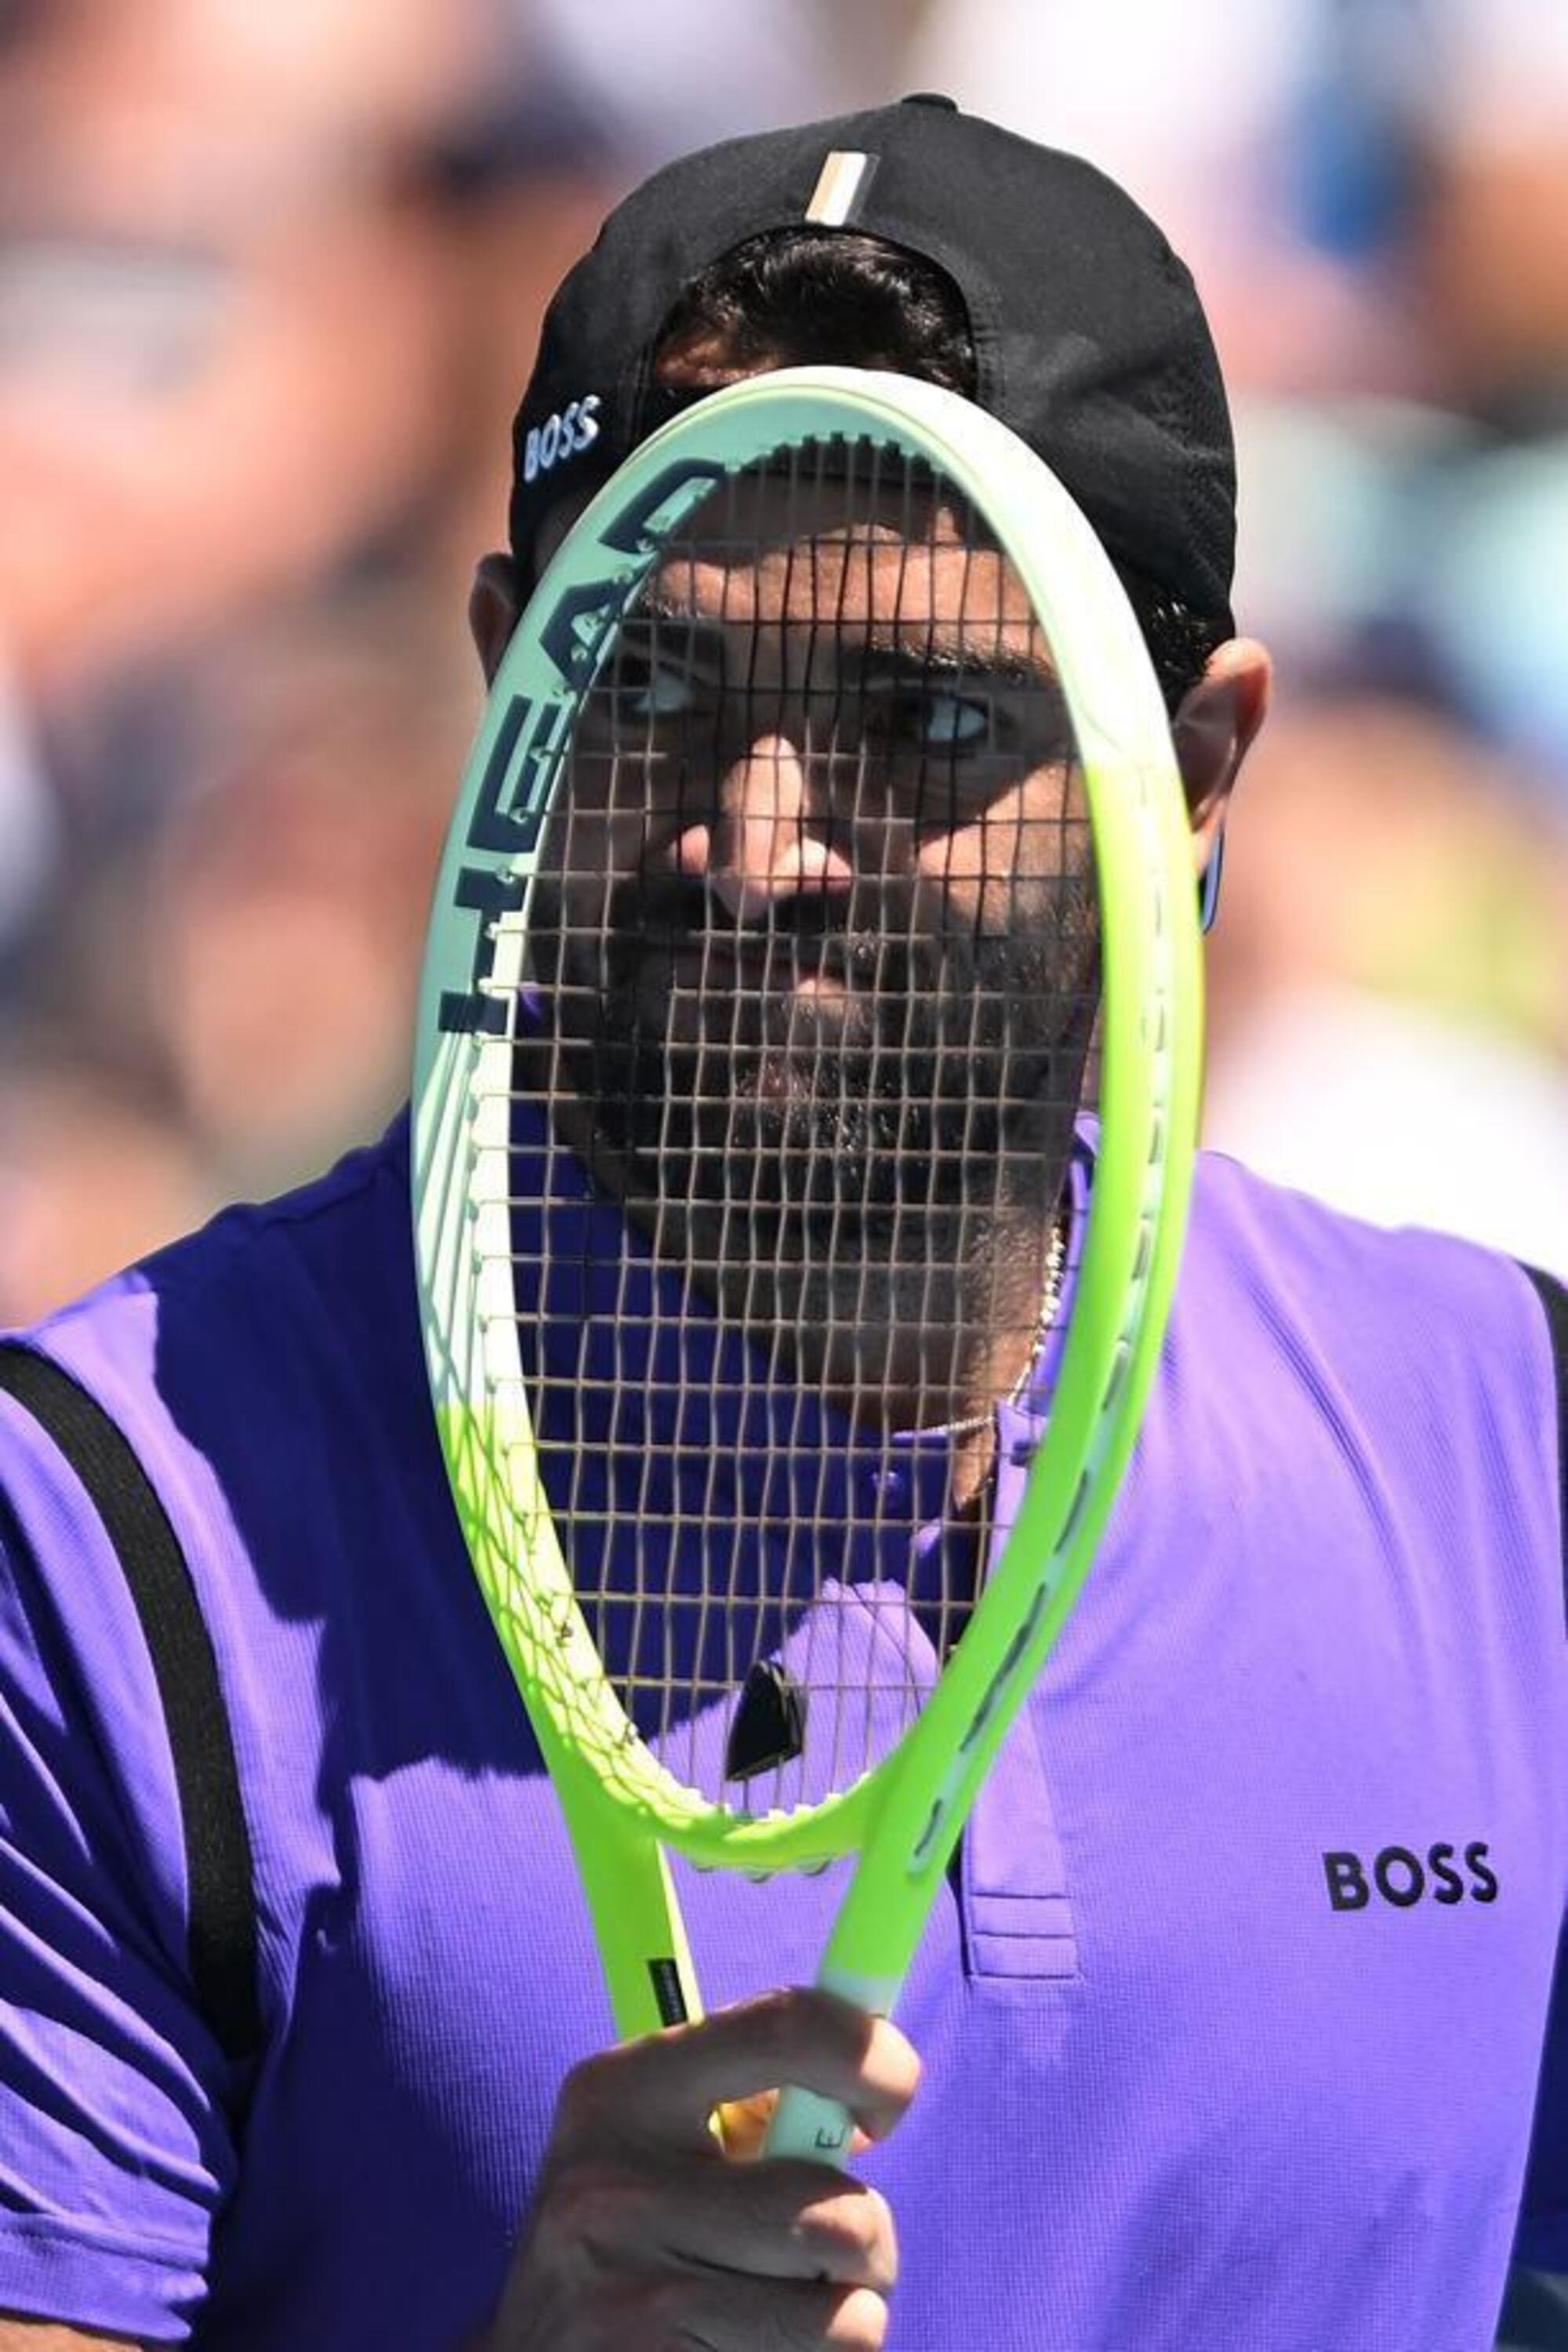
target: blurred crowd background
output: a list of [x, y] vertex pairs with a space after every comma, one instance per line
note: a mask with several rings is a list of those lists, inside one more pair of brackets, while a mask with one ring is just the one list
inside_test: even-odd
[[28, 1318], [233, 1197], [283, 1186], [373, 1130], [405, 1091], [415, 971], [432, 864], [479, 699], [463, 616], [472, 562], [504, 535], [507, 430], [548, 291], [621, 190], [670, 153], [731, 131], [932, 88], [1110, 168], [1165, 225], [1205, 289], [1236, 401], [1243, 501], [1237, 614], [1279, 656], [1278, 711], [1239, 791], [1215, 954], [1209, 1140], [1380, 1221], [1444, 1223], [1568, 1271], [1568, 9], [1537, 0], [1101, 0], [1090, 10], [1029, 0], [0, 0], [0, 1321]]

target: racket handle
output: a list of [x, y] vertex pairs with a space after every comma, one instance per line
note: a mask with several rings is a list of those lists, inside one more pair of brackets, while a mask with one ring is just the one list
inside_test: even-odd
[[[782, 2088], [764, 2143], [763, 2156], [799, 2158], [844, 2168], [849, 2161], [854, 2130], [853, 2119], [843, 2105], [798, 2086]], [[819, 1988], [877, 2017], [890, 2015], [901, 1986], [900, 1975], [874, 1976], [850, 1971], [830, 1956], [824, 1960], [816, 1979]], [[842, 1914], [836, 1935], [843, 1929]]]
[[769, 2126], [763, 2152], [766, 2157], [797, 2158], [843, 2168], [848, 2163], [853, 2132], [853, 2120], [844, 2105], [809, 2091], [794, 2086], [782, 2090]]

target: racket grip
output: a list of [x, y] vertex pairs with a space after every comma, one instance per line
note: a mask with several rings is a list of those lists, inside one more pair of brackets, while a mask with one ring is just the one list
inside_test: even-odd
[[[763, 2156], [797, 2158], [845, 2168], [849, 2161], [854, 2132], [853, 2119], [846, 2107], [829, 2098], [796, 2086], [782, 2088], [764, 2143]], [[900, 1993], [901, 1978], [898, 1973], [875, 1976], [849, 1970], [832, 1957], [826, 1958], [816, 1978], [818, 1987], [875, 2017], [889, 2015]]]
[[847, 2110], [840, 2104], [799, 2087], [787, 2087], [781, 2091], [767, 2133], [763, 2152], [766, 2157], [798, 2158], [843, 2168], [848, 2162], [853, 2134], [853, 2121]]

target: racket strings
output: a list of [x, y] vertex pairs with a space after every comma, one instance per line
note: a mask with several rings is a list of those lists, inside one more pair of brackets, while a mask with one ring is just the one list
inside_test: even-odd
[[[1092, 1092], [1096, 995], [1091, 840], [1071, 734], [1047, 646], [984, 521], [942, 478], [874, 442], [795, 448], [723, 485], [664, 553], [617, 632], [583, 707], [536, 879], [530, 948], [539, 1033], [520, 1062], [526, 1093], [549, 1104], [542, 1144], [511, 1156], [509, 1267], [544, 1479], [579, 1601], [614, 1687], [642, 1734], [689, 1786], [748, 1810], [812, 1801], [858, 1779], [908, 1727], [968, 1617], [980, 1569], [979, 1513], [955, 1475], [954, 1427], [973, 1431], [1022, 1385], [1039, 1340], [1055, 1204], [1079, 1104]], [[726, 1779], [751, 1674], [764, 1660], [804, 1698], [803, 1748]]]

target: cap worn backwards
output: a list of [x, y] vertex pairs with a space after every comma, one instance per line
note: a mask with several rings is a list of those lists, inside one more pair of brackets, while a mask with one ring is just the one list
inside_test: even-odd
[[1235, 460], [1223, 382], [1209, 330], [1190, 275], [1152, 220], [1110, 180], [1079, 158], [1047, 150], [928, 94], [857, 115], [731, 140], [672, 163], [624, 199], [556, 292], [544, 319], [539, 354], [513, 429], [512, 549], [529, 569], [540, 520], [563, 494], [595, 488], [647, 436], [652, 362], [664, 323], [687, 285], [734, 247], [767, 231], [804, 226], [873, 235], [936, 264], [952, 279], [966, 307], [977, 360], [976, 400], [1043, 457], [1078, 500], [1110, 552], [1228, 633], [1235, 526]]

